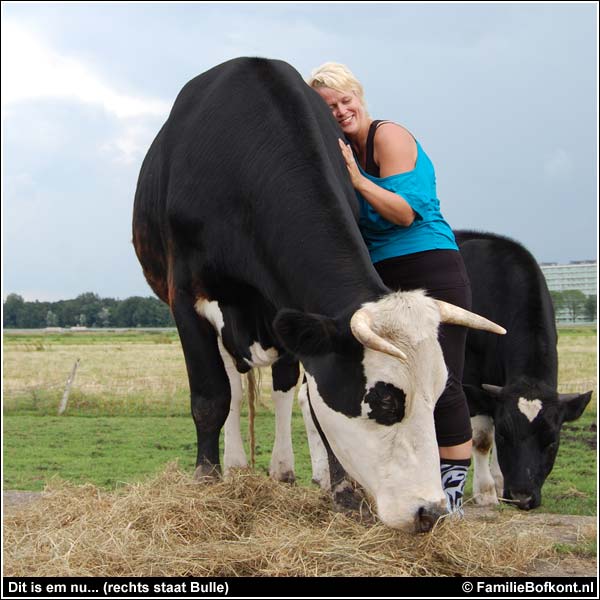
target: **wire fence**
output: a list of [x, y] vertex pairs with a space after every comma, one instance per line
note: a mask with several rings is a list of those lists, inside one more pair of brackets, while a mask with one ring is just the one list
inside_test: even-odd
[[[118, 336], [92, 344], [64, 344], [59, 341], [49, 342], [43, 338], [33, 342], [4, 344], [3, 369], [3, 414], [22, 413], [53, 415], [57, 413], [67, 382], [75, 361], [79, 359], [79, 366], [70, 390], [66, 414], [99, 415], [189, 415], [190, 409], [188, 381], [180, 342], [151, 343], [119, 342]], [[560, 349], [561, 372], [558, 389], [560, 393], [582, 393], [593, 389], [597, 398], [596, 336], [583, 336]], [[260, 369], [261, 401], [259, 408], [270, 408], [271, 378], [270, 369]]]

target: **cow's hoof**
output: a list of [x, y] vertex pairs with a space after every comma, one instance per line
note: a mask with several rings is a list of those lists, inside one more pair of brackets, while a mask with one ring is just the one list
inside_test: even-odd
[[312, 478], [311, 482], [316, 485], [320, 487], [323, 491], [329, 491], [330, 487], [329, 478], [327, 477], [328, 478], [322, 479]]
[[199, 482], [208, 483], [212, 483], [221, 478], [220, 470], [216, 465], [203, 464], [196, 467], [193, 478]]
[[295, 484], [296, 479], [294, 471], [289, 470], [282, 473], [271, 473], [270, 476], [275, 480], [284, 483], [291, 484]]
[[224, 464], [224, 472], [225, 476], [229, 476], [231, 473], [235, 473], [237, 471], [244, 470], [248, 468], [248, 463], [244, 460], [245, 461], [238, 461]]
[[499, 504], [499, 500], [495, 494], [478, 494], [473, 497], [475, 505], [482, 506], [493, 506]]

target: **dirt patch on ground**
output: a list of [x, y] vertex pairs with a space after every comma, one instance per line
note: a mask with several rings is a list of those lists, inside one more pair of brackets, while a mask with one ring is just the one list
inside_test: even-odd
[[588, 426], [583, 426], [579, 424], [575, 425], [571, 423], [568, 423], [561, 432], [561, 441], [567, 440], [571, 442], [582, 442], [590, 449], [596, 451], [597, 447], [597, 428], [595, 422]]
[[[590, 556], [589, 543], [597, 539], [597, 518], [592, 516], [563, 515], [533, 512], [527, 513], [508, 508], [480, 507], [468, 503], [465, 508], [466, 518], [470, 520], [493, 523], [502, 522], [504, 526], [514, 529], [516, 535], [528, 530], [543, 535], [556, 544], [560, 544], [560, 550], [553, 558], [545, 560], [537, 560], [526, 575], [532, 577], [595, 577], [597, 573], [597, 557]], [[22, 507], [41, 498], [43, 492], [17, 491], [3, 491], [4, 514], [13, 514]]]
[[24, 505], [41, 497], [43, 492], [19, 491], [3, 491], [3, 504], [4, 512], [6, 513], [10, 511], [18, 510], [19, 507]]
[[561, 549], [555, 558], [547, 561], [537, 560], [528, 575], [535, 577], [597, 577], [597, 557], [586, 555], [590, 552], [585, 550], [591, 541], [597, 539], [597, 517], [593, 516], [562, 515], [558, 514], [519, 511], [515, 509], [488, 507], [479, 507], [468, 503], [466, 507], [466, 516], [470, 519], [491, 522], [499, 521], [506, 518], [507, 513], [514, 515], [503, 524], [514, 529], [515, 533], [530, 530], [544, 535], [555, 543], [561, 545]]

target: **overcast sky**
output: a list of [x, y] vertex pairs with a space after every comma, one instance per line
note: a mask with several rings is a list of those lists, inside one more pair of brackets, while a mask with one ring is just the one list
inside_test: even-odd
[[143, 277], [131, 243], [132, 204], [141, 161], [182, 86], [194, 76], [228, 59], [246, 55], [285, 59], [306, 77], [313, 68], [329, 60], [346, 63], [363, 83], [371, 116], [399, 121], [413, 132], [435, 164], [442, 211], [453, 228], [471, 228], [502, 233], [523, 242], [540, 262], [597, 259], [598, 11], [596, 3], [535, 4], [271, 3], [63, 3], [2, 3], [2, 191], [3, 297], [15, 292], [30, 300], [63, 300], [89, 291], [116, 298], [152, 294]]

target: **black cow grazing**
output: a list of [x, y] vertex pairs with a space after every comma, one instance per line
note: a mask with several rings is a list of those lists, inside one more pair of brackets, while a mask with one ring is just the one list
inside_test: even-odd
[[[235, 426], [240, 372], [274, 363], [282, 365], [290, 383], [298, 378], [289, 355], [302, 361], [308, 380], [310, 407], [332, 452], [329, 458], [363, 486], [375, 501], [380, 519], [391, 526], [428, 530], [445, 507], [433, 421], [433, 406], [446, 382], [446, 370], [436, 334], [440, 320], [501, 330], [484, 319], [429, 298], [420, 292], [391, 294], [375, 272], [357, 226], [358, 206], [337, 141], [341, 133], [327, 106], [292, 67], [281, 61], [242, 57], [225, 63], [191, 80], [180, 92], [169, 116], [151, 146], [140, 170], [133, 215], [133, 244], [151, 288], [171, 307], [182, 344], [190, 383], [192, 414], [197, 432], [196, 477], [207, 477], [219, 471], [219, 434], [230, 413]], [[225, 469], [245, 461], [239, 448], [231, 452], [225, 439]], [[331, 489], [342, 496], [347, 484], [338, 468]], [[285, 479], [285, 465], [278, 474]]]
[[[508, 238], [492, 234], [467, 231], [454, 231], [472, 284], [473, 294], [473, 310], [503, 325], [509, 333], [501, 338], [469, 330], [467, 338], [465, 368], [463, 381], [472, 416], [474, 448], [474, 497], [478, 504], [496, 504], [500, 496], [526, 510], [538, 507], [541, 502], [541, 489], [554, 464], [558, 448], [560, 431], [563, 422], [577, 419], [591, 400], [592, 391], [582, 394], [558, 394], [557, 389], [558, 364], [557, 336], [553, 306], [544, 276], [535, 259], [522, 245]], [[492, 451], [491, 471], [489, 463], [490, 447]]]

